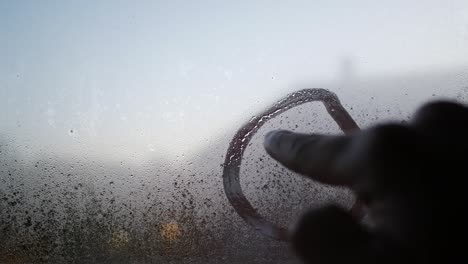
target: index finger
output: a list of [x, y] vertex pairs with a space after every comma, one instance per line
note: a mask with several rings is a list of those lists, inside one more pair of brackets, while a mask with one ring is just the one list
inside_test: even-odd
[[352, 174], [337, 170], [336, 164], [342, 154], [350, 144], [351, 140], [350, 136], [341, 136], [321, 135], [315, 134], [311, 135], [298, 133], [282, 130], [268, 132], [265, 137], [264, 146], [268, 154], [286, 167], [296, 172], [307, 176], [323, 183], [334, 185], [351, 185], [353, 181]]

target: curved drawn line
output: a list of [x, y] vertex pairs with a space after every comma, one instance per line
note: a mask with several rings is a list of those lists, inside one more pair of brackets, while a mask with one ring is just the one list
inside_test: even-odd
[[[290, 94], [259, 115], [254, 117], [237, 131], [228, 148], [223, 168], [223, 183], [225, 192], [229, 201], [239, 215], [250, 225], [263, 234], [278, 240], [288, 240], [288, 233], [286, 228], [278, 226], [264, 219], [250, 203], [245, 196], [242, 191], [239, 178], [240, 168], [243, 154], [250, 141], [263, 124], [278, 115], [290, 109], [308, 102], [321, 101], [324, 105], [327, 111], [335, 121], [344, 133], [351, 133], [352, 131], [359, 130], [358, 126], [341, 104], [337, 96], [333, 93], [325, 89], [317, 88], [313, 89], [305, 89]], [[349, 211], [357, 218], [361, 219], [363, 215], [362, 206], [358, 200]]]

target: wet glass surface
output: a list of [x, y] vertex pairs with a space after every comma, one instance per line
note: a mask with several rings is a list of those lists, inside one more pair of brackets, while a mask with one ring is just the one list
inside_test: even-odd
[[[39, 2], [4, 2], [0, 3], [0, 227], [0, 263], [298, 263], [285, 242], [277, 241], [258, 232], [243, 220], [230, 204], [223, 188], [223, 165], [229, 144], [239, 128], [286, 95], [305, 88], [324, 88], [336, 94], [347, 111], [361, 128], [383, 121], [405, 122], [422, 102], [442, 98], [468, 102], [468, 3], [464, 1], [427, 1], [424, 5], [403, 1], [373, 2], [365, 1], [292, 1], [281, 3], [265, 1], [239, 1], [233, 2], [143, 1], [135, 3], [121, 1]], [[348, 191], [320, 185], [288, 171], [267, 156], [262, 146], [263, 137], [269, 130], [281, 128], [310, 133], [343, 133], [320, 102], [312, 102], [295, 107], [266, 122], [252, 138], [245, 150], [239, 175], [244, 194], [261, 216], [273, 223], [287, 227], [306, 209], [334, 202], [350, 208], [354, 199]]]

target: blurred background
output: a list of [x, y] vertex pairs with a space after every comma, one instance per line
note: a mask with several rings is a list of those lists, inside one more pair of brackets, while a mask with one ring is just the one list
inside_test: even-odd
[[[349, 113], [362, 128], [384, 121], [405, 122], [423, 102], [444, 98], [468, 102], [468, 2], [463, 0], [393, 1], [200, 1], [0, 1], [0, 208], [0, 263], [133, 263], [297, 263], [287, 244], [263, 236], [247, 225], [229, 205], [222, 188], [222, 165], [229, 142], [239, 127], [286, 95], [299, 89], [321, 87], [336, 93]], [[263, 135], [270, 130], [280, 128], [310, 133], [342, 133], [320, 103], [310, 103], [287, 111], [265, 125], [255, 136], [246, 151], [241, 170], [241, 181], [245, 194], [267, 219], [288, 227], [306, 209], [332, 201], [348, 207], [354, 198], [346, 191], [317, 184], [287, 171], [267, 156], [262, 147]]]

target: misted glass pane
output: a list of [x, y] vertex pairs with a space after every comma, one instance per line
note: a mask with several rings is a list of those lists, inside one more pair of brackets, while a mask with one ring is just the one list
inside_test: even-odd
[[[335, 94], [351, 117], [361, 129], [382, 121], [406, 121], [421, 103], [442, 97], [468, 102], [468, 1], [170, 1], [0, 1], [0, 207], [0, 263], [170, 263], [298, 263], [287, 244], [258, 231], [243, 219], [227, 198], [223, 183], [223, 172], [229, 145], [240, 128], [289, 94], [307, 88], [323, 88]], [[268, 120], [254, 133], [243, 151], [238, 175], [243, 194], [263, 220], [287, 229], [305, 209], [333, 202], [351, 209], [355, 199], [348, 191], [318, 184], [289, 171], [268, 157], [262, 145], [264, 134], [273, 129], [287, 129], [301, 132], [335, 134], [343, 132], [321, 102], [308, 102], [292, 108]]]

